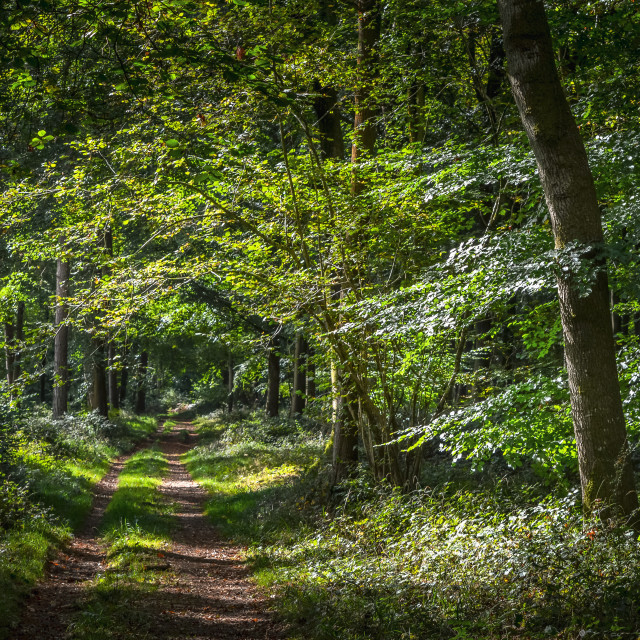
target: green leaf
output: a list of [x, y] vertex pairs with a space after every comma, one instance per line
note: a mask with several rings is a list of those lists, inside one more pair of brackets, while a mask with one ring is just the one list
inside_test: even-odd
[[179, 146], [179, 141], [175, 139], [170, 139], [166, 141], [165, 142], [166, 146], [170, 148], [174, 148]]

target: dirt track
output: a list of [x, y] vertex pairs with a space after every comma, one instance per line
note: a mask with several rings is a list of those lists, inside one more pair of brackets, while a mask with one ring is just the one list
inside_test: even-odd
[[[192, 480], [179, 457], [195, 444], [196, 436], [190, 423], [179, 423], [169, 432], [158, 435], [160, 448], [169, 461], [169, 471], [160, 489], [167, 499], [177, 505], [170, 549], [164, 554], [168, 572], [159, 589], [145, 594], [136, 604], [136, 613], [146, 620], [145, 631], [115, 636], [121, 638], [152, 638], [161, 640], [208, 639], [260, 640], [282, 638], [281, 631], [271, 618], [264, 599], [251, 583], [239, 549], [220, 540], [214, 528], [203, 514], [207, 493]], [[69, 638], [68, 629], [75, 613], [82, 609], [83, 595], [96, 574], [105, 569], [105, 549], [100, 545], [96, 535], [104, 511], [117, 487], [117, 479], [126, 461], [126, 456], [116, 461], [107, 475], [97, 486], [94, 506], [86, 524], [67, 550], [48, 566], [47, 578], [33, 593], [27, 603], [20, 627], [12, 637], [16, 640], [48, 640]]]

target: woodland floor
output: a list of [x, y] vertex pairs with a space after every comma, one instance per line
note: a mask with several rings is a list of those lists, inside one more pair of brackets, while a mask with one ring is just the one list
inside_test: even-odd
[[[208, 494], [193, 481], [179, 458], [195, 444], [196, 435], [191, 423], [177, 423], [169, 432], [159, 431], [156, 436], [159, 449], [167, 458], [170, 470], [163, 479], [160, 491], [164, 498], [174, 504], [171, 533], [173, 543], [159, 556], [158, 564], [149, 569], [163, 574], [158, 588], [144, 591], [134, 604], [137, 612], [143, 613], [146, 621], [144, 630], [114, 631], [108, 636], [113, 638], [196, 639], [273, 639], [283, 637], [281, 628], [273, 621], [264, 595], [258, 592], [250, 580], [248, 570], [242, 560], [241, 549], [223, 541], [203, 513]], [[109, 472], [97, 486], [93, 509], [86, 523], [62, 554], [49, 563], [46, 578], [32, 593], [26, 604], [21, 622], [12, 637], [16, 640], [48, 640], [68, 638], [94, 638], [93, 633], [73, 631], [73, 622], [86, 606], [87, 596], [97, 578], [107, 570], [106, 548], [99, 537], [99, 529], [105, 510], [117, 488], [119, 476], [129, 456], [125, 456], [115, 461]]]

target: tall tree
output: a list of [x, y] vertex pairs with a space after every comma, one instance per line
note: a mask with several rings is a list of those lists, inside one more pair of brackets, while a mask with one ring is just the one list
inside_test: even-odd
[[135, 412], [140, 415], [146, 411], [146, 381], [148, 365], [148, 350], [143, 350], [140, 355], [140, 359], [138, 364], [138, 368], [136, 373], [137, 377], [136, 399], [135, 406]]
[[52, 410], [54, 418], [60, 418], [68, 411], [69, 368], [68, 363], [69, 329], [67, 322], [68, 310], [68, 305], [66, 300], [69, 296], [70, 290], [70, 265], [69, 261], [59, 257], [57, 261], [56, 278], [55, 332], [54, 347], [54, 382]]
[[306, 403], [306, 374], [307, 352], [307, 343], [302, 331], [298, 331], [295, 336], [293, 381], [291, 403], [291, 418], [303, 413]]
[[542, 0], [498, 0], [504, 32], [504, 42], [512, 91], [536, 160], [550, 215], [556, 247], [560, 252], [570, 252], [587, 266], [593, 277], [588, 294], [580, 290], [577, 273], [565, 266], [557, 278], [567, 367], [584, 507], [589, 512], [604, 504], [629, 515], [638, 507], [616, 367], [615, 349], [610, 317], [608, 282], [602, 247], [604, 241], [598, 200], [584, 145], [567, 101], [556, 69], [550, 30]]
[[279, 413], [280, 377], [280, 355], [278, 349], [278, 345], [279, 341], [277, 337], [272, 337], [269, 344], [268, 359], [267, 389], [266, 408], [267, 417], [277, 417]]

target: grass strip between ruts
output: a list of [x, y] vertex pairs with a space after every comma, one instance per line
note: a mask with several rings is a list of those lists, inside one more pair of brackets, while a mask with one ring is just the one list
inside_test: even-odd
[[70, 626], [70, 637], [79, 640], [98, 640], [120, 637], [137, 637], [145, 632], [148, 620], [141, 604], [147, 594], [155, 590], [166, 575], [167, 565], [164, 552], [170, 541], [171, 519], [174, 507], [161, 496], [159, 488], [168, 469], [166, 458], [155, 446], [135, 454], [127, 463], [119, 479], [118, 488], [107, 508], [101, 529], [103, 542], [107, 545], [107, 566], [104, 572], [98, 575], [88, 590], [82, 609]]

